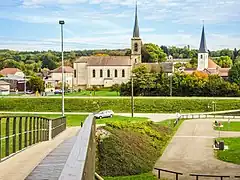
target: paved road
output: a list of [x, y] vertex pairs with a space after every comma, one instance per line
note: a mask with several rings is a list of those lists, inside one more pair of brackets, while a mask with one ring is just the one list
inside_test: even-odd
[[[240, 165], [236, 165], [218, 160], [214, 157], [214, 153], [212, 148], [213, 140], [214, 138], [219, 137], [219, 132], [213, 130], [212, 125], [213, 120], [208, 120], [188, 120], [183, 122], [183, 123], [161, 157], [157, 162], [155, 166], [156, 167], [181, 172], [185, 174], [193, 173], [208, 174], [213, 174], [236, 175], [240, 175]], [[222, 137], [240, 137], [240, 132], [221, 132], [220, 135]], [[164, 173], [162, 174], [169, 178], [174, 178]], [[180, 179], [190, 179], [188, 175], [187, 177], [183, 177]]]
[[64, 141], [69, 138], [75, 136], [80, 128], [81, 127], [70, 127], [72, 128], [67, 128], [66, 131], [65, 131], [60, 134], [55, 138], [53, 140], [40, 143], [28, 148], [20, 153], [3, 162], [0, 163], [0, 180], [24, 180], [33, 170], [49, 153], [57, 147]]

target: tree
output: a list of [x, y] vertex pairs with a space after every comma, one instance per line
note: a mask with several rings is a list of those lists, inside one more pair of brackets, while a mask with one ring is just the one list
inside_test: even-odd
[[28, 85], [29, 89], [33, 91], [34, 92], [38, 92], [36, 91], [40, 92], [43, 92], [45, 88], [44, 87], [44, 81], [39, 77], [31, 77], [29, 81], [28, 80]]
[[232, 61], [230, 57], [228, 56], [220, 56], [222, 57], [218, 58], [215, 60], [218, 65], [223, 68], [227, 68], [231, 67], [232, 63]]
[[47, 68], [51, 70], [55, 69], [57, 67], [56, 63], [56, 59], [58, 59], [51, 53], [49, 52], [45, 54], [41, 57], [42, 64], [42, 68]]
[[157, 45], [150, 43], [148, 44], [144, 44], [142, 50], [142, 58], [144, 62], [161, 62], [166, 61], [167, 57], [167, 56], [161, 48]]
[[119, 84], [115, 84], [111, 87], [111, 91], [113, 91], [117, 92], [117, 96], [119, 94], [120, 90], [120, 85]]
[[228, 73], [229, 78], [228, 78], [230, 82], [233, 82], [239, 85], [240, 85], [240, 63], [235, 63], [229, 71], [229, 75]]
[[162, 46], [160, 47], [166, 55], [169, 55], [169, 51], [167, 46]]

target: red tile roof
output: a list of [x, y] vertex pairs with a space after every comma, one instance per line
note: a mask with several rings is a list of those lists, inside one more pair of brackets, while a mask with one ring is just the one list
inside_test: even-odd
[[[64, 66], [64, 73], [73, 73], [74, 69], [72, 67], [68, 66]], [[51, 73], [62, 73], [62, 66], [59, 67], [51, 71]]]
[[1, 74], [4, 76], [11, 74], [13, 75], [17, 73], [17, 72], [21, 72], [22, 71], [17, 68], [5, 68], [1, 70], [0, 73]]
[[208, 68], [211, 69], [217, 69], [219, 67], [213, 60], [209, 59], [208, 62]]

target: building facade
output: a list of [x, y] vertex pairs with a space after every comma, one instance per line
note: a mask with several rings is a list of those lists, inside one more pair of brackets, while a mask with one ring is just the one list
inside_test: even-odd
[[128, 82], [131, 77], [132, 68], [135, 64], [139, 64], [142, 62], [141, 57], [142, 39], [141, 41], [139, 30], [138, 21], [137, 6], [136, 4], [135, 17], [135, 21], [133, 33], [133, 37], [131, 39], [131, 56], [91, 56], [81, 57], [76, 60], [74, 64], [74, 76], [73, 83], [75, 88], [88, 88], [93, 86], [106, 87], [110, 87], [114, 84], [120, 84]]

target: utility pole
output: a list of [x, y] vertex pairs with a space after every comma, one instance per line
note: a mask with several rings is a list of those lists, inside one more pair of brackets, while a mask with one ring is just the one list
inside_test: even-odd
[[64, 108], [65, 110], [64, 105], [64, 84], [65, 86], [64, 79], [64, 60], [63, 45], [63, 25], [66, 23], [62, 20], [60, 20], [59, 23], [61, 26], [61, 44], [62, 58], [62, 116], [66, 115], [64, 113]]
[[133, 81], [133, 76], [132, 74], [131, 81], [131, 113], [133, 118], [134, 116], [134, 89], [133, 84], [134, 86]]

